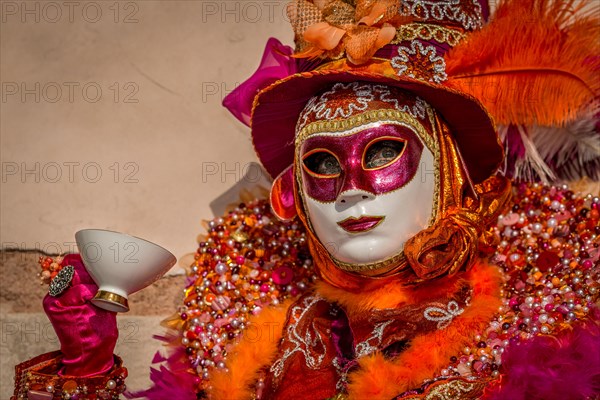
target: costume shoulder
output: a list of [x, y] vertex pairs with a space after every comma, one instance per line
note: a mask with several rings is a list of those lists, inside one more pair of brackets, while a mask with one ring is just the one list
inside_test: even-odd
[[[515, 184], [511, 203], [490, 231], [498, 238], [497, 247], [486, 257], [485, 268], [497, 269], [502, 277], [502, 287], [496, 303], [497, 308], [477, 332], [465, 332], [472, 342], [450, 356], [410, 390], [397, 389], [397, 398], [422, 398], [437, 391], [472, 387], [473, 397], [507, 398], [517, 392], [530, 394], [523, 398], [557, 398], [540, 389], [539, 377], [543, 376], [545, 385], [557, 394], [574, 388], [564, 382], [577, 376], [577, 388], [583, 396], [599, 390], [593, 383], [600, 368], [597, 300], [600, 287], [600, 230], [598, 226], [600, 199], [591, 195], [577, 195], [566, 186], [554, 187], [537, 184]], [[190, 269], [184, 300], [178, 311], [166, 324], [172, 331], [164, 339], [170, 343], [170, 356], [161, 358], [164, 367], [152, 379], [161, 380], [179, 370], [176, 382], [182, 382], [181, 376], [192, 378], [186, 385], [191, 394], [204, 393], [209, 386], [214, 385], [214, 398], [244, 398], [261, 389], [260, 370], [269, 366], [280, 343], [290, 304], [314, 285], [316, 279], [302, 226], [295, 220], [283, 222], [272, 216], [267, 199], [239, 204], [225, 215], [206, 223], [207, 234], [201, 238]]]
[[600, 312], [598, 306], [600, 283], [600, 228], [598, 223], [600, 207], [600, 200], [594, 195], [578, 195], [565, 186], [549, 186], [523, 183], [514, 185], [512, 204], [500, 217], [497, 224], [490, 230], [500, 241], [488, 260], [502, 271], [504, 282], [501, 293], [501, 305], [482, 331], [476, 332], [471, 343], [452, 356], [442, 371], [433, 371], [432, 378], [425, 381], [421, 387], [401, 394], [398, 398], [407, 399], [427, 398], [433, 394], [451, 391], [461, 398], [511, 399], [581, 399], [594, 398], [600, 394]]
[[[247, 398], [243, 382], [256, 380], [258, 368], [269, 361], [269, 354], [276, 349], [289, 305], [312, 285], [315, 278], [304, 231], [298, 221], [280, 221], [272, 213], [267, 199], [248, 199], [235, 205], [225, 215], [203, 223], [207, 234], [200, 235], [193, 261], [188, 270], [188, 278], [182, 303], [175, 314], [162, 322], [168, 329], [167, 334], [158, 337], [168, 345], [167, 355], [156, 356], [156, 360], [163, 365], [151, 375], [155, 387], [143, 394], [148, 398], [163, 398], [167, 392], [173, 394], [172, 388], [177, 386], [177, 397], [185, 391], [191, 394], [202, 393], [214, 382], [208, 378], [214, 376], [215, 398]], [[225, 369], [227, 359], [236, 366]], [[260, 364], [249, 360], [264, 360]]]

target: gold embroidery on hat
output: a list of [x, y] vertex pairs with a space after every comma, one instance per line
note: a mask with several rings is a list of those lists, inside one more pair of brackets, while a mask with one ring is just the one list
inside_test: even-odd
[[398, 44], [404, 41], [411, 41], [416, 39], [429, 40], [434, 40], [440, 43], [446, 43], [453, 47], [466, 37], [466, 34], [457, 29], [453, 29], [438, 25], [418, 23], [414, 23], [401, 26], [397, 29], [396, 37], [392, 40], [391, 44]]
[[465, 30], [472, 30], [481, 28], [483, 25], [482, 11], [481, 6], [477, 0], [466, 1], [454, 0], [402, 0], [399, 10], [399, 15], [412, 16], [423, 21], [456, 22], [460, 24]]
[[398, 46], [398, 56], [391, 59], [391, 65], [396, 68], [398, 76], [405, 76], [425, 81], [434, 82], [439, 84], [448, 79], [445, 71], [446, 65], [443, 57], [438, 55], [434, 46], [424, 46], [419, 40], [412, 40], [410, 47], [402, 46]]

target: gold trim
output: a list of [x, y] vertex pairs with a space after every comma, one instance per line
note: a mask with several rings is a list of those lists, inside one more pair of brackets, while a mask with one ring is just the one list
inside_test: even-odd
[[416, 39], [427, 40], [434, 40], [440, 43], [446, 43], [454, 48], [457, 44], [467, 36], [462, 30], [448, 28], [440, 25], [423, 23], [412, 23], [401, 26], [397, 29], [395, 38], [389, 43], [394, 44], [398, 44], [404, 41], [411, 41]]
[[124, 297], [115, 293], [102, 290], [98, 290], [98, 291], [92, 300], [99, 300], [105, 302], [112, 303], [119, 306], [124, 307], [129, 312], [128, 300]]
[[[436, 181], [436, 187], [433, 192], [436, 197], [439, 193], [439, 168], [440, 154], [437, 140], [426, 132], [425, 128], [411, 115], [402, 111], [387, 109], [381, 110], [373, 110], [336, 121], [344, 125], [348, 124], [350, 128], [339, 127], [341, 132], [348, 131], [375, 122], [379, 122], [382, 124], [398, 124], [413, 130], [431, 152], [434, 158], [434, 173]], [[306, 125], [298, 134], [295, 141], [295, 153], [294, 158], [296, 165], [304, 164], [300, 152], [301, 143], [310, 135], [321, 133], [335, 133], [324, 128], [331, 128], [333, 124], [327, 124], [333, 121], [316, 121]], [[397, 115], [396, 118], [381, 119], [379, 111], [388, 111]], [[295, 168], [295, 174], [297, 182], [301, 189], [302, 181], [300, 168]], [[434, 221], [437, 214], [437, 200], [434, 200], [432, 215], [429, 220]], [[353, 132], [345, 132], [342, 137], [353, 135], [361, 131], [355, 131]], [[390, 193], [401, 189], [414, 179], [416, 174], [411, 180], [401, 187], [385, 193]], [[314, 201], [324, 204], [332, 202], [330, 201], [325, 202], [313, 198]], [[435, 125], [432, 128], [432, 134], [437, 136]], [[371, 114], [375, 114], [374, 119], [369, 116], [364, 118], [365, 114]], [[304, 196], [301, 196], [304, 208], [307, 209], [304, 200]], [[304, 130], [311, 126], [310, 132]], [[355, 127], [354, 119], [358, 121]], [[321, 128], [325, 129], [322, 131], [318, 130]]]
[[312, 171], [306, 166], [304, 162], [307, 157], [318, 152], [324, 152], [334, 156], [341, 170], [341, 163], [337, 155], [331, 151], [327, 149], [323, 148], [316, 148], [311, 150], [302, 156], [302, 169], [310, 175], [315, 178], [322, 179], [329, 179], [338, 178], [340, 175], [340, 173], [328, 175], [320, 174], [316, 173]]
[[450, 379], [436, 382], [426, 388], [424, 393], [411, 395], [403, 399], [409, 400], [451, 400], [460, 398], [461, 399], [479, 399], [485, 389], [486, 381], [482, 379], [478, 380], [468, 381], [464, 378], [452, 378]]
[[[374, 139], [366, 145], [362, 152], [361, 161], [361, 165], [363, 170], [368, 171], [376, 171], [385, 168], [389, 166], [393, 163], [399, 160], [403, 155], [405, 151], [407, 146], [408, 140], [392, 136], [383, 136]], [[382, 141], [394, 141], [403, 143], [403, 147], [400, 153], [392, 160], [384, 164], [377, 167], [370, 168], [366, 168], [365, 162], [365, 158], [366, 154], [370, 147], [377, 143]]]
[[372, 276], [376, 276], [380, 272], [387, 272], [387, 267], [400, 264], [406, 261], [403, 249], [402, 251], [386, 259], [377, 262], [361, 264], [343, 262], [332, 257], [332, 259], [339, 268], [344, 271], [360, 273], [361, 275]]
[[367, 124], [373, 122], [379, 122], [383, 123], [390, 122], [398, 122], [406, 124], [415, 131], [429, 149], [434, 155], [439, 154], [435, 138], [428, 134], [420, 122], [414, 117], [407, 112], [390, 109], [381, 109], [377, 110], [372, 110], [346, 118], [339, 120], [315, 121], [306, 125], [300, 130], [296, 136], [295, 141], [296, 146], [303, 142], [309, 136], [319, 133], [334, 133], [347, 131]]
[[[441, 162], [440, 157], [439, 146], [438, 146], [435, 153], [433, 153], [435, 162], [434, 169], [435, 184], [434, 191], [434, 199], [432, 207], [432, 211], [430, 219], [428, 222], [428, 226], [432, 226], [436, 219], [440, 211], [439, 209], [441, 184], [440, 175]], [[439, 139], [434, 143], [439, 143], [442, 139], [440, 136], [440, 130], [438, 129], [436, 116], [434, 111], [428, 103], [425, 104], [426, 112], [429, 117], [433, 135]]]

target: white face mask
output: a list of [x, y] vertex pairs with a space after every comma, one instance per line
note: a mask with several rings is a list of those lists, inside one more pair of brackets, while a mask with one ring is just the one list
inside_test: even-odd
[[[382, 150], [373, 149], [371, 153], [381, 155], [390, 150], [381, 144], [385, 138], [393, 139], [393, 130], [399, 127], [389, 123], [383, 128], [381, 123], [371, 123], [353, 132], [318, 133], [306, 139], [301, 150], [301, 158], [306, 153], [302, 175], [302, 194], [310, 223], [317, 237], [335, 260], [352, 264], [370, 264], [377, 263], [400, 254], [407, 240], [428, 226], [433, 217], [436, 180], [434, 156], [410, 128], [403, 126], [397, 136], [400, 141], [407, 139], [404, 148], [393, 159], [394, 153], [388, 153], [392, 161], [368, 170], [365, 160], [374, 144], [379, 143]], [[306, 165], [316, 168], [305, 159], [318, 152], [326, 157], [329, 151], [336, 158], [322, 159], [323, 168], [331, 168], [336, 160], [339, 165], [337, 176], [312, 173]], [[412, 147], [408, 147], [411, 140], [419, 140], [420, 158], [413, 141]], [[380, 129], [388, 129], [383, 133], [377, 133]], [[332, 170], [327, 172], [336, 172], [335, 165]]]

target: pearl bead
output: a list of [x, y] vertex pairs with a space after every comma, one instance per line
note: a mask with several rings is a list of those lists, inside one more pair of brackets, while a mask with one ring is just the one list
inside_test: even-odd
[[117, 385], [115, 381], [113, 380], [108, 380], [106, 386], [107, 388], [113, 390], [111, 389], [115, 389]]
[[215, 267], [215, 272], [216, 272], [220, 275], [222, 275], [226, 273], [229, 269], [227, 265], [225, 263], [219, 262]]

